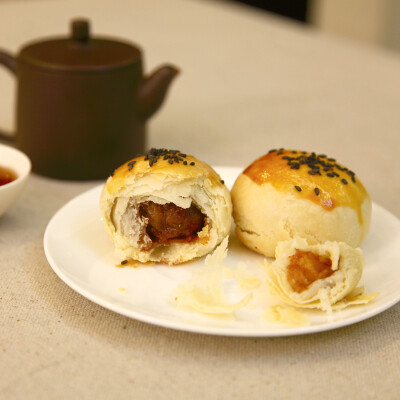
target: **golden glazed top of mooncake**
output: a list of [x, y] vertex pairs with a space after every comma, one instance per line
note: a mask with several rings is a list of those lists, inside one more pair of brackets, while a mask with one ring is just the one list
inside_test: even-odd
[[242, 172], [258, 185], [270, 184], [278, 191], [291, 192], [297, 197], [310, 200], [329, 211], [338, 206], [347, 206], [357, 211], [361, 221], [362, 219], [361, 207], [365, 198], [369, 198], [369, 194], [354, 172], [326, 155], [318, 155], [312, 152], [281, 149], [271, 151], [255, 161]]
[[107, 179], [106, 186], [109, 193], [116, 193], [124, 186], [126, 179], [133, 181], [149, 174], [159, 175], [160, 177], [169, 176], [179, 181], [185, 180], [196, 179], [202, 176], [210, 180], [213, 186], [223, 186], [224, 182], [213, 168], [206, 163], [192, 156], [176, 150], [158, 149], [152, 148], [147, 153], [138, 156], [126, 162], [116, 169], [111, 176]]

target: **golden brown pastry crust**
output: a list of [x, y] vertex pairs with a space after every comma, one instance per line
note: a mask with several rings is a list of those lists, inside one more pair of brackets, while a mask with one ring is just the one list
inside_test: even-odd
[[[107, 230], [111, 237], [120, 256], [127, 259], [132, 259], [142, 262], [150, 261], [177, 264], [202, 256], [210, 252], [229, 234], [231, 226], [231, 214], [232, 208], [230, 194], [220, 177], [209, 165], [189, 155], [184, 154], [178, 151], [170, 151], [163, 149], [152, 149], [148, 155], [142, 155], [126, 162], [114, 171], [113, 175], [108, 178], [101, 195], [100, 207]], [[177, 241], [167, 245], [151, 245], [151, 239], [146, 233], [146, 221], [138, 212], [139, 204], [149, 201], [158, 204], [172, 203], [179, 207], [186, 209], [193, 204], [206, 216], [206, 224], [198, 234], [198, 238], [192, 241], [181, 243]]]
[[248, 248], [272, 258], [278, 242], [296, 237], [304, 237], [312, 244], [328, 241], [342, 241], [354, 247], [359, 246], [369, 229], [371, 214], [371, 200], [366, 190], [356, 175], [351, 171], [331, 158], [313, 153], [289, 150], [281, 150], [270, 152], [256, 160], [239, 175], [232, 189], [233, 212], [237, 233], [240, 239]]

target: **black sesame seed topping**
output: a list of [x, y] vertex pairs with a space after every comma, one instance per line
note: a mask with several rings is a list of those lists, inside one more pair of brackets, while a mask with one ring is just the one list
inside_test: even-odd
[[190, 165], [193, 166], [195, 165], [195, 162], [191, 162]]
[[223, 185], [225, 183], [224, 180], [220, 180], [220, 181]]
[[319, 188], [316, 187], [314, 190], [315, 194], [318, 196], [320, 192]]
[[124, 265], [128, 263], [128, 260], [123, 260], [122, 262], [121, 260], [121, 265]]
[[352, 181], [355, 182], [355, 173], [353, 171], [349, 170], [347, 170], [346, 173], [350, 176]]
[[297, 191], [301, 192], [302, 190], [300, 186], [294, 185], [296, 186], [294, 186]]
[[133, 167], [136, 162], [137, 161], [131, 161], [126, 165], [128, 165], [128, 169], [129, 171], [132, 170]]
[[[145, 156], [144, 160], [149, 162], [149, 166], [152, 167], [160, 159], [167, 161], [169, 164], [178, 163], [182, 162], [184, 165], [188, 165], [188, 161], [184, 160], [187, 156], [186, 154], [181, 152], [178, 150], [170, 150], [163, 148], [158, 149], [156, 148], [152, 148], [144, 154], [141, 154]], [[133, 165], [136, 161], [134, 161], [131, 168], [130, 163], [128, 165], [129, 169], [132, 169]], [[194, 166], [194, 163], [190, 164]]]
[[[285, 150], [281, 148], [277, 150], [275, 149], [269, 151], [269, 153], [276, 152], [282, 159], [287, 160], [287, 165], [292, 169], [300, 169], [305, 164], [308, 168], [308, 174], [313, 175], [326, 175], [331, 178], [337, 177], [341, 178], [338, 172], [346, 172], [354, 183], [356, 182], [355, 173], [347, 168], [336, 163], [336, 159], [332, 158], [329, 158], [324, 154], [317, 155], [315, 152], [309, 153], [305, 151], [298, 152], [291, 150]], [[346, 179], [341, 179], [342, 183], [346, 184], [348, 183]]]
[[345, 171], [348, 169], [345, 167], [343, 167], [337, 164], [335, 164], [335, 167], [341, 171]]

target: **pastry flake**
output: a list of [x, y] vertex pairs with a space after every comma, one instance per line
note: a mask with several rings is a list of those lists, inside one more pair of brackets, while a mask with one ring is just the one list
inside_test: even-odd
[[309, 245], [305, 239], [296, 238], [291, 240], [278, 243], [276, 250], [276, 260], [270, 263], [265, 259], [265, 266], [269, 277], [268, 282], [272, 292], [288, 305], [301, 308], [320, 309], [327, 312], [342, 309], [350, 305], [363, 304], [372, 300], [377, 294], [368, 295], [356, 288], [361, 278], [365, 262], [360, 249], [352, 247], [342, 242], [327, 242], [315, 245]]

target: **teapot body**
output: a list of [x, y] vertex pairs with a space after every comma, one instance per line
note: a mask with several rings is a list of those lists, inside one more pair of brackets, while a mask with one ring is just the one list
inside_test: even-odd
[[[33, 172], [58, 179], [81, 180], [104, 179], [124, 162], [145, 151], [145, 122], [161, 107], [171, 82], [178, 72], [175, 67], [168, 65], [161, 66], [148, 76], [143, 75], [141, 50], [129, 42], [104, 38], [91, 38], [89, 30], [89, 22], [85, 20], [73, 20], [71, 26], [71, 35], [67, 38], [52, 38], [42, 41], [35, 41], [22, 48], [18, 56], [15, 57], [0, 49], [0, 64], [15, 74], [17, 79], [16, 122], [17, 131], [13, 137], [18, 147], [31, 158]], [[0, 130], [0, 137], [8, 139], [9, 135], [2, 135]]]
[[18, 147], [31, 158], [34, 172], [56, 178], [78, 180], [104, 179], [119, 165], [145, 150], [145, 121], [139, 118], [136, 111], [137, 103], [137, 93], [142, 77], [141, 65], [136, 64], [110, 70], [58, 72], [39, 68], [20, 61], [17, 66], [17, 95], [16, 118], [17, 133], [16, 138]]

